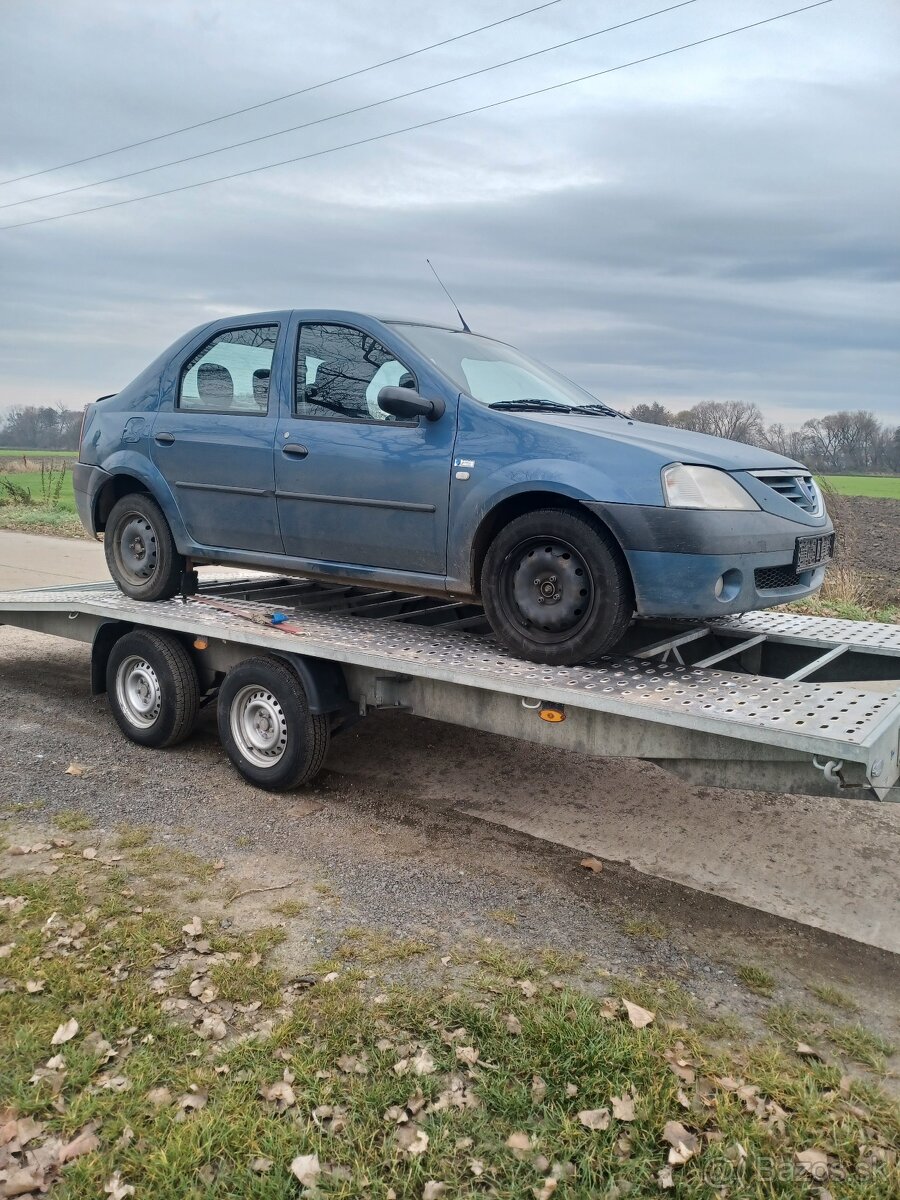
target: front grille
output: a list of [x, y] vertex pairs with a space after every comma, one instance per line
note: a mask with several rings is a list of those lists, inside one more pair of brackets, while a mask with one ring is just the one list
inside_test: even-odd
[[811, 475], [807, 472], [756, 471], [751, 473], [762, 482], [806, 512], [817, 515], [822, 511], [821, 494]]
[[803, 582], [795, 572], [793, 564], [755, 569], [755, 586], [760, 590], [775, 590], [796, 587]]

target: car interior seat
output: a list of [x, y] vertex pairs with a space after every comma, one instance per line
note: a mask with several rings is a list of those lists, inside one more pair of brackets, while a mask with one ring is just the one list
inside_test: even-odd
[[233, 407], [234, 397], [234, 383], [231, 373], [224, 365], [213, 363], [201, 363], [197, 372], [197, 388], [201, 406], [213, 409], [227, 409]]

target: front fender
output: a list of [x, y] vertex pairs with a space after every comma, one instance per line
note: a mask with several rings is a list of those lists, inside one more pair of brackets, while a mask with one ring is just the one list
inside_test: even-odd
[[151, 460], [145, 454], [123, 449], [108, 456], [103, 463], [103, 469], [113, 476], [128, 476], [136, 479], [143, 484], [160, 506], [172, 532], [177, 547], [180, 553], [189, 555], [192, 543], [180, 515], [175, 499], [167, 482]]
[[580, 502], [594, 497], [571, 478], [575, 464], [561, 460], [525, 460], [499, 468], [479, 478], [477, 459], [475, 467], [469, 469], [469, 480], [457, 479], [457, 465], [452, 472], [448, 546], [448, 571], [450, 590], [456, 584], [468, 591], [472, 586], [471, 567], [474, 545], [481, 525], [498, 506], [514, 497], [530, 493], [545, 493]]

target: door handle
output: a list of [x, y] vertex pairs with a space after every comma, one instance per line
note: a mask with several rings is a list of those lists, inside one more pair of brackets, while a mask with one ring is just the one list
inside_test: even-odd
[[309, 452], [307, 447], [298, 443], [288, 443], [282, 447], [282, 453], [294, 457], [301, 458], [305, 458]]
[[170, 432], [161, 432], [153, 436], [154, 440], [161, 445], [169, 445], [175, 442], [175, 436]]

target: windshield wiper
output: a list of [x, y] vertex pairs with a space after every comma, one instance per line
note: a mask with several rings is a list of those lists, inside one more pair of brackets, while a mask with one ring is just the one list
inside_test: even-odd
[[589, 404], [576, 406], [573, 411], [580, 413], [584, 412], [593, 415], [600, 415], [616, 417], [624, 417], [624, 415], [616, 410], [599, 402]]
[[542, 411], [568, 413], [573, 411], [571, 406], [551, 400], [535, 398], [522, 398], [523, 399], [497, 401], [489, 404], [488, 408], [511, 411]]

